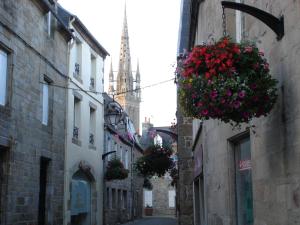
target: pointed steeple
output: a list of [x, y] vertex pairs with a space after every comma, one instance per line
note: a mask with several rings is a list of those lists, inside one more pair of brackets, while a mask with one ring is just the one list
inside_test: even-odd
[[136, 78], [136, 96], [138, 100], [139, 102], [140, 100], [141, 95], [140, 84], [141, 79], [140, 76], [139, 65], [139, 61], [137, 59], [137, 63]]
[[[115, 98], [120, 104], [123, 108], [128, 114], [133, 123], [137, 132], [139, 130], [140, 112], [140, 104], [141, 100], [140, 95], [140, 91], [138, 92], [134, 91], [134, 88], [140, 87], [140, 82], [139, 67], [137, 70], [137, 74], [134, 75], [135, 80], [133, 78], [133, 76], [131, 64], [131, 60], [129, 43], [128, 26], [127, 21], [126, 2], [125, 4], [123, 25], [122, 29], [120, 50], [119, 61], [119, 65], [116, 82], [117, 82], [116, 88], [115, 92], [116, 92]], [[134, 86], [134, 82], [136, 83]]]
[[113, 94], [114, 92], [114, 76], [113, 72], [112, 59], [111, 62], [109, 76], [109, 88], [108, 90], [109, 94]]
[[118, 83], [117, 84], [117, 92], [123, 92], [127, 90], [132, 90], [133, 88], [133, 81], [131, 65], [131, 60], [129, 42], [128, 28], [127, 21], [126, 6], [125, 4], [124, 16], [122, 33], [121, 38], [120, 55], [119, 62], [119, 66], [117, 78]]

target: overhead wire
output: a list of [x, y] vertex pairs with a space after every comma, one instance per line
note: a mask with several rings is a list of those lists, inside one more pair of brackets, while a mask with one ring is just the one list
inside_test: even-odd
[[[74, 88], [61, 85], [56, 84], [52, 83], [54, 82], [50, 83], [40, 81], [40, 83], [59, 88], [67, 89], [69, 90], [82, 91], [86, 93], [101, 94], [102, 94], [106, 92], [99, 92], [91, 90], [87, 90], [80, 88]], [[124, 91], [122, 92], [118, 92], [112, 95], [116, 96], [131, 92], [135, 92], [140, 90], [152, 87], [169, 82], [174, 80], [176, 78], [171, 78], [173, 79], [170, 79], [163, 81], [152, 84], [137, 88], [129, 90]]]

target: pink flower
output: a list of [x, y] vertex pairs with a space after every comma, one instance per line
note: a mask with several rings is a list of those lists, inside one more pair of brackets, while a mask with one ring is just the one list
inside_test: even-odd
[[245, 46], [244, 52], [249, 53], [251, 53], [253, 50], [254, 49], [250, 46], [246, 47]]
[[229, 88], [226, 93], [227, 96], [231, 96], [232, 94], [231, 90]]
[[238, 95], [240, 98], [244, 98], [245, 96], [245, 91], [240, 91], [238, 94]]
[[247, 117], [248, 119], [250, 114], [247, 112], [243, 112], [243, 117], [247, 119]]
[[214, 90], [210, 93], [210, 97], [213, 99], [215, 99], [217, 97], [218, 93], [216, 90]]
[[193, 93], [192, 96], [193, 100], [194, 99], [198, 96], [197, 95]]
[[258, 86], [254, 83], [250, 85], [250, 88], [253, 90], [255, 90], [257, 87]]
[[203, 116], [207, 116], [208, 115], [208, 111], [209, 110], [206, 109], [202, 110], [202, 114]]
[[240, 101], [234, 101], [233, 103], [233, 107], [236, 109], [240, 107], [241, 104]]
[[198, 102], [197, 105], [197, 107], [202, 107], [203, 106], [203, 102]]

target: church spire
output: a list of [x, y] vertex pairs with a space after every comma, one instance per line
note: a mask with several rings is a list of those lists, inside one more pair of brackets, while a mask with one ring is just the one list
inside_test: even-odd
[[139, 66], [139, 62], [137, 59], [137, 63], [136, 78], [136, 96], [139, 101], [140, 101], [141, 94], [139, 93], [141, 93], [140, 86], [140, 80], [141, 82], [140, 75]]
[[[128, 28], [127, 19], [126, 4], [125, 4], [123, 25], [122, 29], [120, 50], [119, 61], [119, 66], [116, 81], [117, 82], [116, 89], [116, 96], [115, 98], [120, 104], [133, 122], [136, 131], [140, 130], [139, 129], [140, 105], [141, 100], [140, 95], [140, 91], [133, 90], [140, 87], [140, 82], [139, 67], [137, 70], [137, 75], [136, 73], [133, 80], [133, 74], [131, 66], [131, 60], [129, 42]], [[136, 83], [134, 86], [134, 81]]]
[[117, 92], [122, 92], [133, 89], [133, 81], [131, 65], [131, 60], [129, 42], [128, 27], [127, 23], [126, 4], [125, 7], [124, 14], [123, 27], [122, 31], [121, 40], [119, 66], [117, 78], [118, 83], [117, 84]]

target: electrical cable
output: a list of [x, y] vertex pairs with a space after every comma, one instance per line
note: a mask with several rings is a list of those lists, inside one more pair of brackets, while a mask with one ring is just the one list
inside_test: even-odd
[[[49, 83], [40, 81], [39, 83], [46, 84], [50, 86], [72, 90], [78, 91], [82, 91], [86, 93], [101, 94], [106, 93], [104, 92], [99, 92], [91, 90], [85, 90], [80, 88], [76, 88], [68, 87], [52, 83]], [[141, 87], [130, 90], [125, 91], [116, 93], [117, 94], [113, 94], [114, 96], [123, 94], [133, 92], [147, 88], [153, 87], [161, 84], [169, 82], [174, 80], [176, 78], [173, 78], [171, 79], [159, 82]]]

